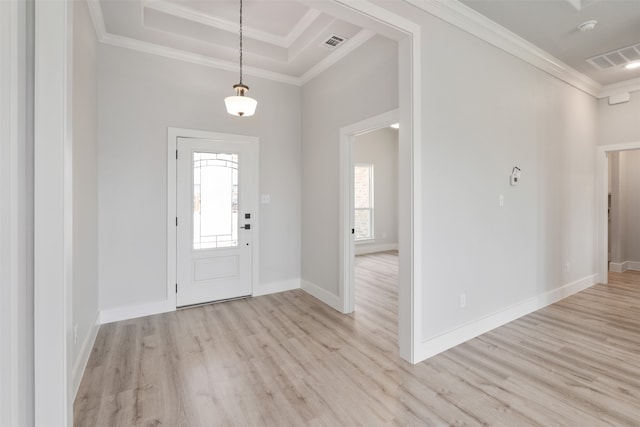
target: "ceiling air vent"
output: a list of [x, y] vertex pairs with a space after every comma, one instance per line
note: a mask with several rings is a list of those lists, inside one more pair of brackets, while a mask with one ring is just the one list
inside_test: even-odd
[[336, 48], [347, 40], [345, 37], [339, 36], [334, 34], [324, 41], [322, 45], [327, 48], [332, 50]]
[[632, 62], [640, 61], [640, 44], [631, 46], [612, 51], [586, 59], [586, 61], [595, 67], [600, 70], [605, 70], [610, 68], [624, 66]]

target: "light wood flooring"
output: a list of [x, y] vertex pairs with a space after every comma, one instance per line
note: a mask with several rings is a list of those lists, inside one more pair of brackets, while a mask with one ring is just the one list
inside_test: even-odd
[[598, 285], [452, 349], [414, 366], [398, 358], [396, 339], [396, 291], [397, 257], [392, 253], [356, 257], [357, 278], [356, 313], [344, 316], [300, 290], [206, 306], [101, 326], [74, 405], [75, 426], [382, 426], [386, 425], [437, 426], [460, 425], [541, 426], [640, 426], [640, 273], [610, 274], [610, 285]]

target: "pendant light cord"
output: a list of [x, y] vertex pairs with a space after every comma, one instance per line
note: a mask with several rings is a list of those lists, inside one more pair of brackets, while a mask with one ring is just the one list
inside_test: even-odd
[[243, 66], [243, 2], [244, 1], [240, 0], [240, 27], [239, 25], [240, 31], [240, 62], [239, 60], [240, 66], [240, 83], [242, 86]]

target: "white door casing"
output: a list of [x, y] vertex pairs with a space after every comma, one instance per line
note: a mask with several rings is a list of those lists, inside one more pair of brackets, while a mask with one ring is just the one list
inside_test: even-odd
[[[212, 134], [213, 138], [191, 137], [176, 137], [176, 258], [176, 307], [184, 306], [251, 295], [254, 281], [254, 246], [257, 242], [257, 210], [258, 204], [257, 141], [240, 137], [229, 138], [219, 134]], [[233, 187], [237, 192], [234, 196]]]

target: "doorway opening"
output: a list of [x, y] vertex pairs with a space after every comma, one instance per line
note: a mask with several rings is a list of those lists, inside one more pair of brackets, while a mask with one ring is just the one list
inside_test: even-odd
[[[343, 313], [352, 313], [355, 308], [355, 287], [354, 270], [356, 233], [355, 217], [354, 178], [355, 162], [354, 149], [357, 138], [377, 130], [387, 128], [393, 124], [399, 123], [399, 111], [396, 109], [340, 129], [340, 219], [341, 241], [340, 266]], [[362, 239], [363, 244], [370, 243], [370, 239]], [[372, 221], [376, 214], [371, 211]], [[397, 208], [395, 218], [399, 217]]]
[[637, 190], [640, 179], [640, 150], [634, 150], [612, 151], [607, 153], [607, 178], [608, 182], [607, 195], [607, 256], [608, 272], [623, 273], [628, 270], [640, 271], [640, 224], [635, 220], [640, 214], [640, 194]]
[[351, 263], [354, 270], [354, 312], [363, 314], [374, 323], [382, 339], [396, 344], [398, 299], [398, 273], [399, 257], [398, 248], [398, 122], [388, 126], [356, 135], [351, 140], [353, 184], [350, 197], [353, 201], [353, 230], [354, 258]]
[[[608, 284], [609, 259], [610, 247], [611, 249], [611, 261], [616, 261], [611, 265], [618, 270], [640, 267], [640, 260], [626, 260], [626, 254], [620, 251], [620, 241], [614, 243], [615, 237], [610, 243], [610, 199], [615, 216], [615, 204], [619, 203], [618, 196], [611, 193], [619, 192], [620, 176], [618, 176], [618, 183], [614, 183], [616, 178], [610, 175], [615, 170], [620, 170], [619, 166], [621, 153], [625, 153], [634, 150], [640, 150], [640, 141], [631, 143], [608, 145], [597, 147], [597, 174], [598, 180], [597, 184], [598, 218], [597, 230], [598, 240], [598, 250], [597, 257], [598, 277], [599, 283]], [[612, 224], [611, 232], [619, 234], [619, 224]]]

